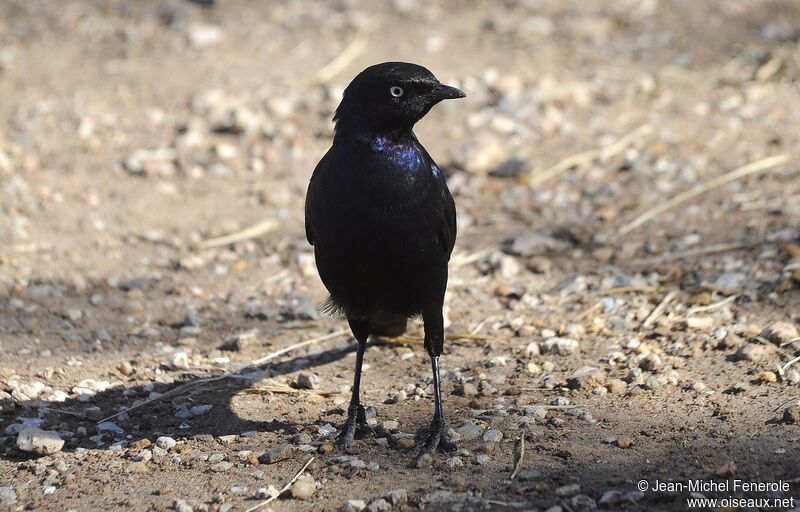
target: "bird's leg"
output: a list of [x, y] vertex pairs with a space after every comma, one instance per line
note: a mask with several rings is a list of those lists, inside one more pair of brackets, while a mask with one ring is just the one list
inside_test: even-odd
[[350, 320], [350, 325], [358, 344], [357, 348], [356, 361], [351, 399], [348, 409], [348, 417], [340, 435], [343, 436], [343, 446], [346, 452], [351, 453], [357, 453], [358, 449], [353, 444], [357, 427], [370, 433], [374, 434], [374, 430], [367, 423], [366, 413], [364, 408], [360, 402], [360, 383], [364, 352], [365, 352], [368, 335], [368, 322]]
[[425, 337], [425, 346], [431, 359], [435, 403], [434, 414], [431, 424], [424, 433], [422, 447], [420, 454], [430, 454], [437, 449], [444, 451], [452, 451], [456, 449], [456, 445], [449, 438], [443, 411], [439, 366], [439, 357], [443, 348], [444, 328], [441, 307], [434, 312], [423, 314]]

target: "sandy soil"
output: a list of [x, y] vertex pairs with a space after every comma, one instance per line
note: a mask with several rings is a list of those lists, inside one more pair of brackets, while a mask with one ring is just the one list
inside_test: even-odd
[[[533, 1], [255, 2], [220, 0], [212, 8], [185, 1], [7, 1], [0, 3], [0, 433], [0, 510], [248, 510], [289, 480], [307, 462], [315, 493], [303, 501], [287, 492], [261, 510], [358, 510], [362, 499], [369, 510], [685, 510], [689, 491], [638, 491], [639, 482], [788, 482], [789, 490], [703, 492], [708, 497], [800, 498], [797, 355], [800, 291], [800, 5], [791, 1]], [[304, 192], [312, 168], [331, 142], [333, 110], [347, 81], [364, 66], [386, 60], [416, 61], [469, 94], [466, 100], [436, 107], [416, 132], [445, 172], [459, 208], [460, 235], [451, 266], [444, 387], [449, 423], [462, 437], [458, 454], [437, 456], [430, 467], [414, 468], [410, 437], [432, 414], [429, 367], [416, 326], [401, 340], [379, 340], [368, 350], [362, 400], [377, 409], [378, 441], [364, 438], [360, 455], [347, 458], [325, 433], [343, 422], [355, 353], [343, 322], [318, 316], [313, 305], [325, 298], [302, 229]], [[57, 453], [41, 456], [17, 448], [19, 429], [32, 426], [55, 432], [67, 442]], [[206, 241], [257, 225], [270, 229], [253, 238], [208, 249]], [[640, 225], [625, 226], [689, 189], [698, 192]], [[252, 363], [276, 350], [335, 334], [259, 364]], [[299, 373], [313, 374], [314, 389], [300, 389]], [[754, 161], [759, 171], [720, 177]], [[286, 459], [267, 463], [280, 450]]]

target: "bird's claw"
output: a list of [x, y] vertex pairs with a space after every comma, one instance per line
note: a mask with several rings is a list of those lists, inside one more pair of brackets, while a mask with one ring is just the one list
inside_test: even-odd
[[375, 435], [375, 430], [367, 423], [366, 412], [364, 408], [361, 404], [348, 407], [348, 417], [338, 436], [343, 439], [343, 447], [346, 452], [352, 454], [358, 453], [358, 448], [353, 445], [355, 438], [355, 434], [357, 430], [373, 435]]
[[434, 420], [428, 428], [423, 430], [420, 436], [422, 440], [421, 449], [417, 457], [427, 454], [430, 455], [437, 450], [444, 452], [451, 452], [457, 449], [456, 444], [450, 440], [448, 433], [448, 429], [445, 423], [439, 420]]

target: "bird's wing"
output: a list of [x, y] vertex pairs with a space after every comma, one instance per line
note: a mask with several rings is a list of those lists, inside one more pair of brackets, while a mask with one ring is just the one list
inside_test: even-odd
[[447, 234], [444, 245], [447, 253], [448, 262], [452, 253], [455, 243], [457, 235], [457, 223], [455, 202], [443, 178], [442, 179], [443, 184], [444, 206], [444, 216]]
[[311, 200], [312, 192], [312, 185], [310, 184], [306, 197], [305, 208], [305, 232], [308, 243], [313, 246], [314, 242], [312, 227], [309, 211], [309, 204]]
[[423, 154], [428, 165], [428, 169], [434, 177], [440, 191], [442, 202], [442, 223], [439, 229], [438, 235], [441, 244], [447, 255], [448, 262], [453, 250], [457, 235], [457, 218], [455, 202], [450, 192], [444, 175], [441, 171], [425, 148], [421, 145], [412, 133], [416, 146]]
[[457, 233], [457, 216], [455, 203], [447, 185], [446, 179], [439, 168], [426, 152], [431, 168], [431, 172], [433, 176], [440, 194], [441, 200], [441, 217], [438, 235], [443, 249], [446, 252], [448, 261], [452, 253], [455, 244]]
[[318, 199], [315, 194], [316, 189], [322, 176], [326, 171], [329, 165], [331, 151], [329, 150], [318, 163], [312, 174], [307, 191], [305, 202], [305, 231], [307, 240], [309, 244], [314, 245], [314, 236], [313, 221], [314, 215], [313, 211], [315, 203]]

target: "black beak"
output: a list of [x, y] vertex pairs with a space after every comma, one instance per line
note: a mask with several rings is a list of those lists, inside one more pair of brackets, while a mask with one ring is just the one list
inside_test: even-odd
[[429, 94], [436, 102], [448, 99], [455, 99], [467, 97], [465, 93], [457, 88], [442, 84], [438, 84]]

